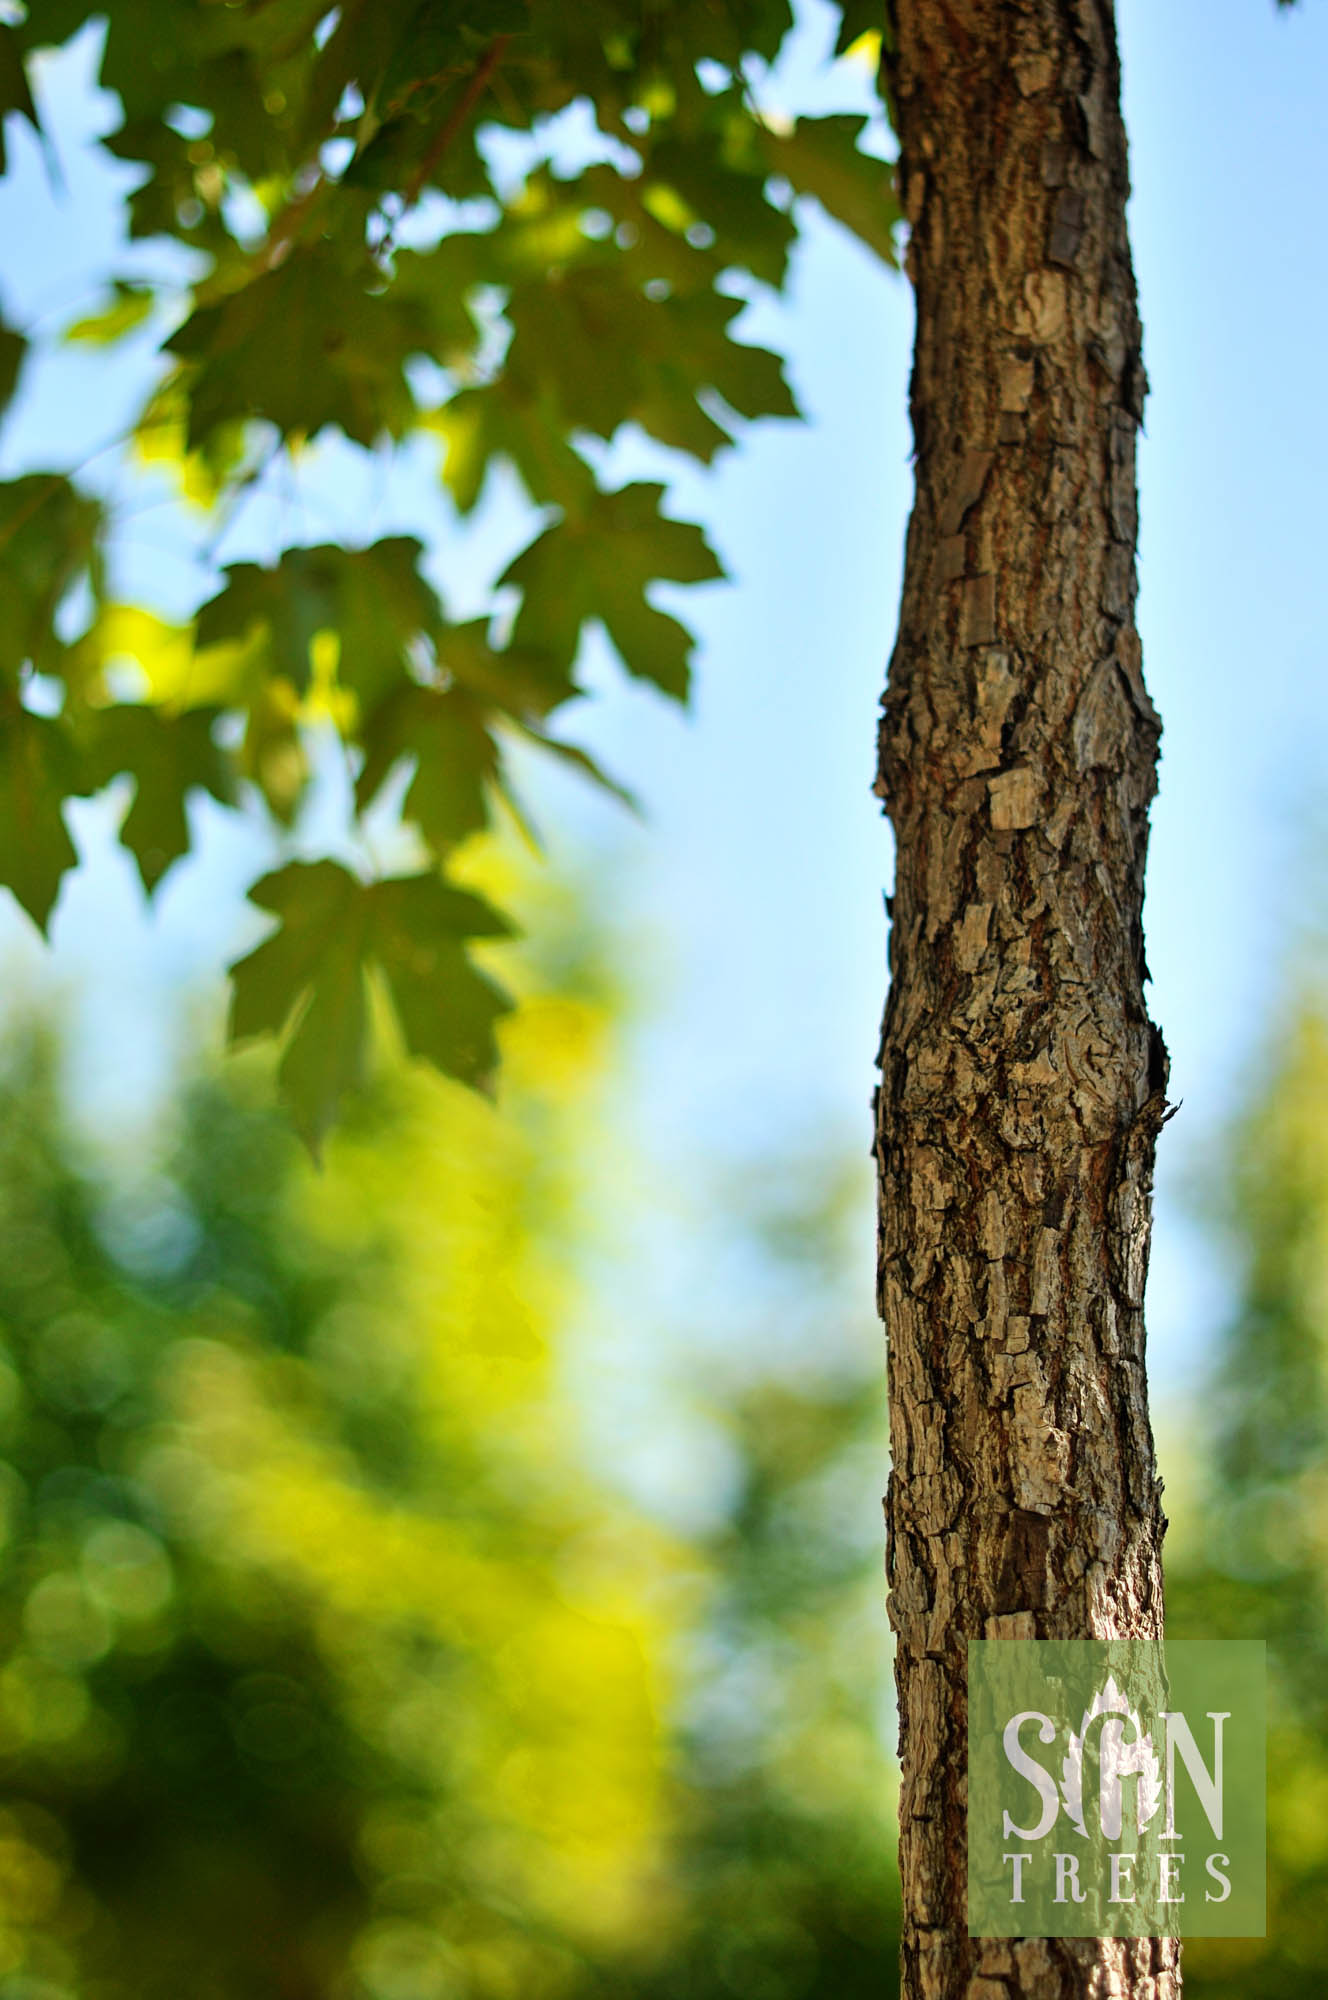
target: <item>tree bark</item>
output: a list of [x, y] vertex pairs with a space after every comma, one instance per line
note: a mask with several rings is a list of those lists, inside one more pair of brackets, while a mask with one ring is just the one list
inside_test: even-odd
[[969, 1638], [1159, 1636], [1163, 1518], [1147, 1407], [1142, 1309], [1155, 1137], [1165, 1112], [1166, 1051], [1143, 1003], [1142, 878], [1160, 724], [1143, 684], [1135, 602], [1135, 439], [1146, 383], [1126, 226], [1127, 166], [1111, 0], [896, 0], [891, 62], [917, 319], [911, 402], [917, 466], [899, 628], [883, 709], [879, 781], [898, 843], [878, 1118], [881, 1308], [889, 1337], [892, 1451], [887, 1554], [900, 1715], [905, 2000], [1071, 2000], [1074, 1995], [1166, 2000], [1179, 1993], [1179, 1949], [1173, 1940], [969, 1940], [966, 1911], [966, 1645]]

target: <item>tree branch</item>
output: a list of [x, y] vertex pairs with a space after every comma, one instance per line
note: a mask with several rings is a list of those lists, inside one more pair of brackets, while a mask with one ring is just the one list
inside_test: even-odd
[[481, 98], [511, 39], [510, 33], [496, 36], [479, 63], [453, 111], [439, 128], [404, 192], [403, 215], [415, 206], [437, 165]]

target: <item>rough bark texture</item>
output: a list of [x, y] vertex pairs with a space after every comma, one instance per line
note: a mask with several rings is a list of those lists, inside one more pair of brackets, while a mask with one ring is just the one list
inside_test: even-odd
[[1066, 2000], [1082, 1995], [1168, 2000], [1180, 1990], [1174, 1941], [969, 1940], [965, 1896], [965, 1646], [969, 1638], [1151, 1636], [1161, 1633], [1161, 1514], [1146, 1396], [1142, 1308], [1154, 1143], [1165, 1110], [1166, 1050], [1146, 1014], [1141, 914], [1147, 823], [1160, 725], [1144, 687], [1135, 624], [1135, 439], [1146, 381], [1125, 221], [1127, 170], [1111, 0], [898, 0], [892, 68], [918, 325], [911, 399], [917, 470], [899, 633], [884, 706], [879, 785], [898, 837], [879, 1112], [881, 1303], [890, 1349], [892, 1450], [888, 1557], [901, 1721], [904, 1994], [911, 2000]]

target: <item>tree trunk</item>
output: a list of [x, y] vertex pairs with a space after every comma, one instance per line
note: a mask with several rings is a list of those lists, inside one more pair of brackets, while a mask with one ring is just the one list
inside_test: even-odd
[[1179, 1992], [1179, 1948], [1170, 1940], [969, 1940], [966, 1911], [966, 1642], [971, 1638], [1149, 1637], [1161, 1634], [1161, 1513], [1146, 1395], [1142, 1309], [1154, 1143], [1165, 1110], [1166, 1050], [1144, 1007], [1141, 912], [1147, 825], [1160, 724], [1143, 685], [1135, 622], [1135, 435], [1146, 385], [1125, 219], [1127, 172], [1111, 0], [897, 0], [891, 66], [918, 320], [911, 398], [917, 469], [900, 622], [884, 707], [878, 787], [896, 830], [897, 861], [879, 1109], [881, 1307], [890, 1342], [892, 1470], [887, 1508], [902, 1761], [903, 1991], [908, 2000], [1172, 1996]]

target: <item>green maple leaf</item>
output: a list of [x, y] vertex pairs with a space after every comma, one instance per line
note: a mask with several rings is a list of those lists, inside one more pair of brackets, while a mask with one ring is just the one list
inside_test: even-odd
[[[426, 183], [458, 201], [494, 195], [486, 164], [475, 146], [473, 128], [458, 134], [456, 140], [430, 165], [438, 123], [421, 103], [384, 123], [352, 161], [343, 177], [345, 185], [370, 192], [378, 197], [412, 187], [419, 173], [426, 173]], [[452, 95], [459, 101], [464, 97], [466, 79], [456, 85]]]
[[[393, 132], [387, 157], [395, 164], [408, 158], [411, 150], [393, 128], [406, 120], [424, 128], [416, 145], [419, 152], [453, 111], [493, 36], [521, 31], [529, 24], [525, 0], [477, 0], [470, 7], [455, 0], [376, 0], [376, 4], [344, 7], [316, 62], [309, 95], [309, 118], [305, 131], [317, 136], [349, 85], [354, 86], [364, 101], [371, 126]], [[417, 163], [412, 159], [405, 177], [387, 183], [398, 188], [406, 185]], [[443, 174], [439, 177], [449, 193], [458, 193]], [[385, 159], [378, 172], [389, 172]]]
[[511, 1002], [499, 987], [473, 967], [464, 947], [466, 938], [499, 938], [511, 935], [511, 926], [483, 899], [445, 884], [434, 874], [423, 874], [380, 882], [367, 891], [371, 906], [371, 950], [384, 975], [407, 1049], [449, 1076], [476, 1089], [488, 1088], [497, 1062], [496, 1021], [511, 1010]]
[[[316, 0], [264, 0], [244, 6], [182, 6], [179, 0], [119, 0], [101, 12], [107, 19], [100, 74], [101, 85], [119, 96], [128, 128], [145, 135], [180, 103], [208, 114], [208, 159], [236, 164], [250, 181], [285, 175], [302, 162], [299, 113], [306, 94], [314, 27], [327, 9]], [[29, 32], [55, 44], [68, 40], [92, 11], [85, 0], [44, 0], [31, 11]]]
[[259, 881], [250, 892], [251, 900], [281, 920], [277, 931], [232, 968], [231, 1038], [238, 1041], [269, 1033], [286, 1038], [278, 1078], [296, 1126], [316, 1156], [344, 1095], [362, 1080], [367, 1060], [367, 978], [376, 971], [386, 983], [408, 1050], [459, 1081], [482, 1088], [496, 1063], [495, 1023], [511, 1004], [496, 986], [473, 967], [464, 948], [468, 938], [509, 936], [509, 926], [488, 904], [429, 873], [364, 885], [336, 862], [291, 863]]
[[815, 197], [830, 216], [844, 225], [889, 265], [898, 265], [893, 229], [901, 214], [895, 194], [892, 165], [858, 150], [857, 141], [868, 120], [857, 114], [835, 114], [822, 117], [798, 119], [787, 134], [764, 130], [762, 140], [770, 171], [785, 176], [797, 193]]
[[504, 367], [520, 393], [533, 400], [546, 396], [564, 428], [583, 428], [608, 439], [627, 416], [640, 391], [641, 371], [640, 341], [651, 302], [624, 287], [620, 274], [592, 267], [541, 275], [524, 281], [513, 290], [506, 311], [514, 331]]
[[696, 400], [708, 389], [717, 391], [741, 416], [797, 416], [777, 355], [733, 340], [726, 330], [743, 309], [743, 302], [708, 290], [653, 299], [626, 281], [622, 269], [592, 267], [567, 272], [560, 280], [531, 282], [515, 289], [507, 309], [514, 331], [505, 369], [520, 396], [560, 413], [562, 429], [581, 427], [609, 439], [623, 422], [636, 421], [662, 442], [708, 462], [730, 435]]
[[[491, 822], [490, 793], [505, 788], [491, 707], [459, 684], [448, 688], [402, 687], [385, 701], [362, 732], [367, 756], [356, 785], [357, 808], [365, 810], [403, 759], [415, 766], [400, 809], [439, 856]], [[635, 810], [638, 803], [581, 748], [549, 735], [519, 707], [511, 707], [509, 695], [506, 718], [523, 736]], [[504, 655], [492, 655], [500, 673]]]
[[312, 668], [311, 649], [317, 636], [334, 625], [334, 567], [339, 550], [286, 550], [275, 567], [244, 562], [226, 567], [224, 588], [200, 607], [196, 619], [197, 644], [200, 651], [236, 645], [256, 649], [263, 671], [282, 678], [301, 695], [308, 689]]
[[737, 91], [709, 101], [710, 130], [683, 135], [667, 132], [650, 150], [642, 178], [642, 200], [660, 220], [670, 220], [680, 235], [700, 223], [713, 232], [712, 255], [718, 268], [736, 267], [777, 289], [783, 284], [796, 228], [790, 217], [772, 205], [764, 192], [769, 170], [759, 151], [750, 116]]
[[[405, 363], [413, 354], [436, 353], [447, 335], [435, 309], [438, 299], [413, 282], [371, 291], [383, 281], [374, 267], [349, 261], [323, 242], [295, 248], [278, 268], [260, 275], [220, 302], [199, 307], [165, 345], [190, 364], [188, 444], [195, 448], [215, 429], [238, 420], [267, 419], [286, 436], [313, 437], [329, 426], [367, 447], [384, 434], [400, 438], [415, 419], [416, 407], [405, 374]], [[454, 314], [465, 311], [454, 298], [449, 305]]]
[[528, 26], [527, 0], [416, 0], [403, 11], [395, 47], [375, 87], [383, 103], [394, 112], [421, 95], [437, 104], [438, 80], [468, 76], [494, 36], [519, 33]]
[[[686, 391], [690, 384], [694, 403], [696, 392], [715, 391], [738, 416], [751, 420], [766, 417], [796, 419], [800, 413], [785, 378], [781, 359], [772, 351], [734, 339], [727, 329], [744, 308], [744, 301], [711, 292], [669, 298], [661, 302], [664, 337], [655, 375], [642, 406], [631, 414], [653, 435], [668, 443], [676, 441], [667, 434], [675, 411], [692, 421]], [[686, 442], [684, 431], [678, 445], [708, 462], [711, 455]], [[721, 440], [727, 442], [730, 434], [716, 424]]]
[[414, 760], [415, 769], [403, 801], [402, 817], [413, 821], [438, 856], [489, 823], [488, 788], [498, 781], [498, 749], [486, 725], [486, 710], [466, 691], [409, 686], [400, 688], [381, 705], [362, 733], [367, 757], [356, 784], [356, 802], [361, 811], [369, 805], [392, 770], [405, 758]]
[[64, 799], [96, 789], [82, 765], [64, 722], [31, 714], [10, 697], [0, 727], [0, 883], [7, 887], [40, 930], [45, 932], [64, 874], [78, 862], [62, 813]]
[[56, 611], [70, 587], [81, 577], [90, 576], [95, 586], [99, 579], [102, 509], [96, 501], [79, 493], [62, 474], [34, 472], [0, 485], [0, 671], [16, 671], [27, 659], [41, 669], [59, 660], [61, 649], [51, 626]]
[[187, 852], [190, 844], [185, 806], [190, 793], [202, 789], [222, 803], [234, 802], [235, 766], [213, 741], [212, 728], [219, 711], [201, 707], [174, 715], [142, 704], [120, 704], [95, 713], [91, 721], [89, 769], [98, 788], [123, 771], [135, 777], [135, 796], [120, 829], [120, 842], [133, 853], [146, 891], [151, 894], [171, 864]]
[[219, 186], [210, 204], [199, 199], [198, 175], [188, 140], [153, 116], [133, 118], [101, 142], [114, 157], [150, 170], [142, 184], [127, 196], [129, 235], [136, 240], [161, 235], [174, 236], [221, 259], [234, 255], [234, 244], [218, 208]]
[[238, 760], [240, 772], [257, 786], [269, 810], [283, 825], [292, 825], [305, 790], [309, 772], [307, 753], [280, 680], [261, 685], [247, 697], [245, 729]]
[[665, 518], [658, 509], [665, 488], [655, 483], [640, 483], [598, 495], [584, 517], [553, 524], [516, 558], [500, 581], [520, 585], [524, 595], [512, 634], [515, 644], [531, 646], [570, 666], [575, 656], [583, 622], [600, 619], [629, 673], [649, 680], [677, 700], [686, 699], [692, 636], [680, 622], [648, 602], [646, 591], [654, 581], [700, 582], [722, 578], [723, 570], [698, 526]]
[[365, 712], [409, 669], [412, 650], [424, 641], [436, 642], [443, 626], [442, 609], [435, 591], [418, 570], [423, 547], [414, 537], [387, 538], [361, 550], [341, 551], [336, 573], [336, 630], [339, 641], [339, 679], [356, 694]]
[[287, 549], [273, 567], [244, 563], [227, 568], [225, 589], [199, 609], [196, 632], [200, 649], [235, 642], [255, 642], [267, 673], [285, 678], [301, 694], [309, 687], [314, 643], [322, 634], [334, 634], [338, 643], [338, 678], [369, 708], [408, 673], [411, 647], [440, 633], [444, 619], [436, 594], [417, 569], [423, 546], [414, 537], [392, 537], [356, 551], [332, 545]]
[[27, 77], [21, 45], [12, 25], [3, 22], [0, 26], [0, 174], [7, 172], [7, 156], [4, 137], [4, 121], [12, 112], [23, 116], [40, 140], [43, 136]]
[[[705, 242], [692, 225], [700, 219], [674, 190], [666, 190], [648, 175], [628, 178], [607, 163], [594, 164], [573, 180], [551, 184], [558, 199], [575, 204], [583, 218], [589, 212], [604, 211], [616, 226], [612, 231], [587, 242], [583, 254], [591, 261], [618, 266], [638, 288], [661, 282], [676, 292], [710, 289], [726, 263], [715, 242]], [[787, 230], [787, 220], [770, 208], [780, 234]]]
[[7, 408], [14, 396], [23, 362], [28, 349], [28, 343], [24, 336], [7, 326], [0, 323], [0, 412]]
[[510, 462], [536, 505], [554, 504], [571, 513], [580, 510], [596, 490], [592, 471], [567, 440], [566, 429], [555, 401], [535, 386], [528, 390], [505, 369], [491, 385], [463, 389], [429, 417], [429, 428], [442, 439], [445, 451], [443, 478], [461, 514], [469, 514], [478, 503], [490, 466], [496, 458]]
[[772, 63], [794, 22], [789, 0], [733, 0], [721, 9], [706, 4], [704, 0], [686, 0], [671, 13], [671, 25], [686, 47], [734, 67], [749, 49]]
[[497, 649], [489, 640], [490, 620], [481, 618], [446, 627], [437, 640], [437, 664], [448, 678], [521, 724], [533, 717], [545, 718], [557, 707], [580, 692], [570, 673], [570, 662], [540, 648], [512, 643]]

